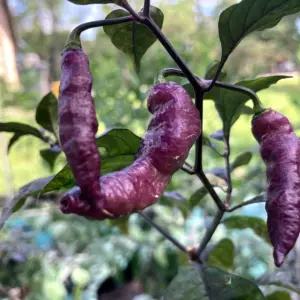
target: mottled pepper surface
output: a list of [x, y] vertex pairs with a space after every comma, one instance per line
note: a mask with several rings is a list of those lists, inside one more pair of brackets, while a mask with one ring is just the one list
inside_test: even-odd
[[61, 79], [58, 103], [59, 121], [59, 132], [61, 145], [78, 186], [79, 186], [85, 196], [90, 202], [100, 196], [100, 187], [99, 183], [100, 169], [100, 155], [97, 148], [95, 136], [98, 128], [98, 124], [93, 99], [91, 94], [92, 82], [92, 78], [89, 67], [89, 61], [87, 55], [81, 50], [67, 50], [62, 54], [61, 71]]
[[95, 208], [91, 207], [86, 200], [80, 188], [76, 187], [62, 197], [61, 201], [61, 209], [63, 213], [74, 213], [88, 218], [101, 220], [107, 218], [115, 218], [141, 210], [150, 205], [156, 202], [163, 193], [171, 179], [172, 175], [182, 166], [193, 144], [200, 135], [201, 125], [199, 113], [188, 94], [183, 88], [175, 83], [170, 82], [156, 85], [150, 92], [148, 98], [148, 109], [153, 115], [146, 134], [143, 140], [135, 162], [130, 166], [121, 171], [115, 172], [100, 178], [101, 194], [99, 198], [95, 199], [97, 207]]
[[281, 266], [286, 256], [293, 247], [298, 237], [300, 230], [300, 142], [293, 130], [292, 126], [287, 118], [279, 113], [271, 109], [252, 119], [252, 131], [254, 136], [259, 143], [261, 156], [267, 167], [267, 176], [268, 184], [266, 210], [268, 215], [267, 223], [269, 234], [274, 250], [274, 259], [277, 267]]

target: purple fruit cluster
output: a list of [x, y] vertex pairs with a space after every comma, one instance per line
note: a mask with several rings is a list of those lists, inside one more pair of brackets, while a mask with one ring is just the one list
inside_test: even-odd
[[101, 190], [101, 194], [93, 200], [94, 206], [89, 204], [82, 189], [76, 187], [64, 195], [61, 201], [61, 210], [65, 213], [74, 213], [92, 219], [102, 220], [108, 218], [115, 218], [141, 210], [157, 201], [165, 190], [170, 181], [173, 174], [182, 167], [191, 147], [200, 135], [201, 127], [201, 122], [199, 117], [199, 113], [188, 94], [180, 85], [171, 82], [159, 84], [153, 87], [148, 96], [148, 109], [153, 115], [135, 161], [132, 165], [123, 170], [100, 177], [99, 182]]
[[293, 247], [300, 233], [300, 142], [293, 129], [288, 119], [279, 113], [273, 110], [267, 110], [262, 114], [252, 119], [252, 131], [254, 136], [259, 143], [261, 156], [267, 167], [267, 176], [268, 184], [266, 210], [268, 215], [267, 223], [269, 234], [274, 250], [274, 258], [276, 266], [280, 267], [287, 255]]

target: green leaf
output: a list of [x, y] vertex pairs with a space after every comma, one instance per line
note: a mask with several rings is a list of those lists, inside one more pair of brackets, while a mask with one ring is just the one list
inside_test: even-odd
[[[202, 186], [193, 194], [189, 200], [189, 205], [191, 210], [195, 208], [199, 203], [207, 194], [208, 193], [206, 188], [203, 186]], [[218, 187], [224, 190], [227, 188], [227, 184], [225, 180], [217, 176], [216, 176], [208, 171], [206, 174], [207, 177], [213, 187]]]
[[21, 188], [19, 189], [18, 193], [8, 204], [4, 206], [0, 219], [0, 229], [1, 229], [6, 221], [10, 216], [12, 213], [17, 211], [22, 207], [25, 202], [26, 198], [30, 196], [35, 196], [53, 179], [53, 175], [49, 177], [43, 178], [35, 180], [27, 184]]
[[36, 122], [40, 125], [45, 129], [53, 133], [58, 137], [58, 101], [54, 94], [51, 92], [44, 96], [38, 105], [36, 109]]
[[253, 108], [252, 108], [248, 106], [244, 105], [241, 110], [241, 114], [249, 115], [253, 115], [254, 113]]
[[264, 220], [260, 218], [256, 217], [244, 216], [231, 216], [226, 219], [222, 222], [227, 228], [232, 229], [237, 229], [241, 230], [246, 229], [252, 229], [256, 234], [267, 242], [270, 243], [269, 237], [266, 224]]
[[204, 134], [203, 135], [203, 145], [208, 147], [217, 153], [220, 154], [218, 151], [217, 146], [216, 144], [211, 141], [209, 137]]
[[[249, 100], [249, 96], [237, 91], [227, 90], [223, 88], [218, 87], [214, 87], [212, 90], [204, 95], [204, 98], [214, 100], [217, 110], [223, 123], [223, 129], [225, 136], [229, 136], [231, 128], [238, 119], [242, 113], [244, 108], [244, 104]], [[272, 76], [268, 77], [263, 77], [252, 80], [242, 81], [235, 84], [237, 85], [245, 87], [252, 89], [255, 92], [269, 88], [273, 84], [277, 83], [279, 80], [289, 78], [291, 78], [287, 76]]]
[[[217, 71], [220, 64], [220, 62], [218, 61], [214, 61], [207, 67], [206, 72], [204, 78], [208, 80], [209, 80], [213, 79]], [[227, 76], [227, 74], [225, 70], [222, 70], [218, 78], [219, 81], [223, 81]]]
[[253, 156], [251, 152], [245, 152], [237, 156], [233, 163], [231, 165], [231, 169], [232, 171], [237, 168], [242, 166], [247, 165], [249, 164]]
[[11, 138], [9, 143], [8, 146], [8, 152], [14, 144], [23, 136], [27, 135], [31, 135], [36, 137], [43, 141], [44, 141], [43, 137], [40, 131], [36, 128], [32, 126], [26, 124], [15, 122], [0, 122], [0, 132], [9, 132], [14, 133], [13, 137]]
[[[67, 164], [62, 170], [57, 173], [54, 177], [41, 191], [39, 195], [42, 195], [46, 193], [63, 189], [69, 189], [75, 186], [76, 182], [73, 176], [71, 168]], [[102, 158], [101, 165], [101, 175], [105, 175], [112, 172], [121, 170], [128, 166], [132, 164], [135, 159], [135, 155], [121, 155], [119, 156]]]
[[212, 300], [231, 300], [235, 299], [248, 300], [264, 300], [265, 298], [259, 288], [252, 282], [242, 277], [222, 271], [223, 270], [213, 267], [205, 267], [204, 270], [204, 275], [207, 283], [209, 299]]
[[60, 148], [58, 147], [51, 147], [53, 148], [49, 148], [40, 150], [40, 154], [42, 158], [46, 161], [49, 166], [50, 170], [52, 171], [54, 167], [56, 161], [58, 157], [62, 152]]
[[135, 154], [138, 150], [140, 146], [141, 138], [137, 136], [128, 129], [117, 128], [113, 128], [108, 130], [102, 134], [96, 139], [98, 147], [102, 147], [106, 149], [108, 156], [113, 156], [125, 154]]
[[164, 298], [164, 300], [210, 300], [207, 296], [204, 284], [202, 279], [199, 273], [195, 268], [191, 266], [181, 267], [177, 275], [171, 282], [167, 288]]
[[274, 286], [282, 288], [287, 289], [300, 295], [300, 288], [290, 282], [291, 278], [289, 270], [284, 271], [268, 273], [264, 274], [258, 281], [257, 279], [257, 284], [263, 286]]
[[[97, 146], [100, 147], [105, 148], [106, 152], [101, 154], [101, 175], [120, 170], [132, 164], [135, 159], [135, 155], [139, 148], [140, 144], [141, 138], [137, 136], [129, 130], [120, 128], [116, 128], [108, 130], [96, 138]], [[63, 169], [56, 174], [51, 182], [44, 187], [40, 194], [41, 195], [53, 191], [63, 189], [67, 189], [71, 188], [75, 185], [75, 181], [70, 167], [67, 164]]]
[[[133, 60], [137, 73], [140, 69], [140, 63], [141, 59], [148, 49], [156, 40], [156, 38], [150, 30], [146, 26], [132, 22], [126, 23], [108, 26], [104, 26], [104, 31], [110, 38], [115, 47], [123, 52]], [[162, 11], [158, 8], [151, 6], [151, 11], [150, 9], [151, 16], [159, 28], [162, 28], [164, 17]], [[125, 10], [119, 9], [111, 12], [105, 19], [109, 19], [127, 16], [129, 15]]]
[[242, 0], [240, 3], [233, 5], [222, 12], [219, 19], [219, 36], [222, 48], [222, 61], [225, 61], [230, 54], [237, 46], [245, 36], [255, 31], [261, 31], [273, 27], [278, 24], [283, 17], [292, 14], [294, 14], [300, 11], [300, 4], [299, 0]]
[[208, 264], [214, 266], [219, 267], [226, 270], [231, 268], [232, 267], [234, 262], [235, 248], [233, 243], [229, 238], [228, 240], [227, 238], [220, 241], [209, 254], [207, 261]]
[[191, 197], [189, 200], [190, 210], [194, 209], [200, 202], [208, 193], [207, 189], [203, 186], [195, 192]]
[[268, 295], [266, 298], [268, 300], [291, 300], [291, 297], [289, 293], [284, 291], [277, 291], [273, 293]]
[[112, 3], [116, 4], [121, 5], [121, 0], [66, 0], [68, 1], [75, 4], [80, 5], [98, 4], [107, 4]]

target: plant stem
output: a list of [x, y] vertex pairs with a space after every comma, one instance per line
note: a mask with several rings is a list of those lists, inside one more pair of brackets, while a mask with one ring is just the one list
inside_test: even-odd
[[101, 20], [89, 22], [82, 24], [81, 24], [74, 29], [71, 33], [68, 38], [67, 43], [64, 49], [66, 50], [71, 49], [81, 49], [81, 45], [80, 36], [83, 31], [93, 28], [112, 25], [134, 21], [134, 20], [132, 16], [125, 16], [127, 17], [123, 17], [112, 19]]
[[210, 195], [213, 199], [220, 211], [224, 212], [228, 209], [222, 201], [216, 192], [203, 171], [203, 170], [198, 171], [200, 172], [196, 172], [196, 174], [203, 184], [207, 190]]
[[232, 186], [231, 173], [230, 156], [231, 152], [230, 147], [230, 136], [228, 135], [227, 137], [227, 134], [224, 138], [225, 148], [225, 155], [226, 173], [227, 180], [228, 186], [227, 191], [227, 195], [225, 203], [226, 206], [229, 207], [231, 199], [232, 191]]
[[[254, 109], [255, 113], [259, 113], [265, 110], [260, 100], [254, 91], [246, 87], [241, 86], [232, 84], [215, 81], [214, 84], [215, 86], [234, 91], [242, 93], [246, 95], [252, 100], [254, 107]], [[171, 76], [175, 76], [186, 77], [184, 73], [180, 70], [175, 68], [165, 68], [159, 72], [156, 78], [161, 81], [163, 81], [166, 77]], [[194, 75], [196, 78], [198, 82], [199, 86], [201, 86], [201, 90], [206, 92], [210, 90], [211, 83], [214, 81], [210, 80], [206, 80], [200, 77], [201, 76]]]
[[180, 168], [182, 169], [180, 170], [182, 170], [188, 174], [191, 175], [195, 175], [195, 174], [194, 170], [184, 166]]
[[241, 86], [216, 81], [214, 84], [215, 86], [234, 91], [243, 93], [249, 97], [252, 101], [254, 106], [254, 110], [255, 114], [264, 111], [265, 109], [262, 104], [260, 100], [254, 91], [248, 88]]
[[220, 223], [223, 217], [224, 213], [225, 212], [219, 211], [218, 211], [214, 218], [214, 219], [211, 225], [206, 232], [199, 247], [197, 251], [198, 257], [200, 257], [202, 253], [211, 239], [216, 230]]
[[245, 206], [247, 206], [253, 204], [262, 203], [266, 202], [266, 196], [264, 195], [262, 196], [258, 196], [250, 200], [244, 202], [238, 205], [228, 209], [227, 212], [232, 212], [236, 210]]
[[203, 137], [203, 100], [204, 88], [199, 82], [180, 55], [176, 51], [168, 40], [164, 35], [160, 29], [152, 19], [146, 18], [143, 22], [153, 33], [164, 47], [169, 54], [177, 64], [181, 71], [189, 81], [193, 87], [195, 94], [195, 98], [196, 106], [200, 113], [201, 127], [200, 136], [196, 142], [195, 170], [197, 172], [202, 170], [202, 151], [203, 145], [202, 141]]
[[151, 3], [150, 2], [152, 1], [148, 0], [144, 0], [143, 15], [148, 18], [150, 18], [150, 7]]
[[226, 58], [225, 60], [223, 60], [220, 64], [214, 77], [211, 81], [209, 85], [205, 91], [206, 92], [210, 91], [213, 87], [217, 81], [218, 78], [220, 74], [221, 73], [224, 66], [227, 60]]
[[131, 15], [135, 21], [140, 22], [142, 21], [143, 17], [141, 16], [137, 13], [135, 11], [126, 0], [122, 0], [120, 1], [122, 6], [122, 7], [126, 9]]
[[160, 29], [152, 19], [146, 18], [141, 22], [145, 25], [150, 29], [160, 42], [175, 62], [178, 66], [187, 79], [189, 80], [195, 91], [196, 93], [196, 90], [200, 90], [202, 92], [203, 88], [199, 84], [196, 78], [185, 62], [182, 58], [176, 51], [168, 40], [164, 35]]
[[188, 253], [186, 247], [183, 245], [177, 240], [168, 232], [159, 225], [157, 224], [152, 220], [146, 216], [143, 212], [139, 212], [138, 214], [143, 217], [146, 221], [158, 231], [167, 239], [172, 243], [179, 249], [183, 252], [186, 253]]

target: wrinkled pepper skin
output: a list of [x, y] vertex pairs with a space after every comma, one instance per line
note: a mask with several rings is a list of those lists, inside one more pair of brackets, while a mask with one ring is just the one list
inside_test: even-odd
[[174, 83], [165, 83], [154, 86], [148, 97], [148, 108], [153, 116], [134, 163], [123, 170], [100, 177], [101, 194], [99, 198], [95, 199], [96, 204], [96, 208], [91, 207], [78, 186], [74, 188], [63, 196], [61, 200], [61, 209], [63, 213], [74, 213], [92, 219], [102, 220], [108, 218], [116, 218], [141, 210], [150, 205], [156, 202], [163, 193], [171, 179], [172, 175], [182, 166], [193, 144], [200, 135], [201, 125], [199, 113], [186, 91], [180, 86]]
[[154, 115], [150, 123], [145, 137], [142, 142], [140, 153], [141, 156], [149, 157], [156, 168], [163, 173], [168, 174], [172, 174], [182, 167], [188, 155], [190, 149], [199, 136], [201, 123], [200, 123], [199, 112], [192, 102], [190, 97], [184, 88], [173, 82], [156, 84], [151, 90], [148, 96], [148, 110]]
[[92, 82], [92, 78], [89, 67], [89, 61], [87, 55], [81, 50], [69, 50], [62, 53], [61, 70], [61, 79], [58, 103], [59, 121], [59, 134], [62, 148], [66, 156], [68, 163], [72, 170], [75, 179], [87, 199], [93, 199], [99, 197], [100, 193], [99, 177], [100, 175], [100, 155], [96, 143], [95, 135], [98, 128], [98, 124], [93, 99], [91, 94]]
[[252, 120], [252, 131], [254, 136], [260, 145], [260, 150], [261, 156], [267, 167], [267, 176], [268, 184], [266, 210], [268, 215], [267, 223], [269, 234], [274, 249], [273, 253], [276, 267], [280, 267], [287, 255], [293, 247], [298, 237], [300, 230], [300, 142], [293, 130], [292, 126], [287, 118], [275, 111], [270, 109]]
[[[109, 174], [100, 178], [101, 192], [101, 198], [97, 199], [97, 202], [100, 201], [101, 205], [100, 209], [94, 210], [88, 203], [81, 193], [80, 188], [76, 187], [67, 194], [61, 201], [61, 210], [65, 213], [76, 213], [94, 219], [101, 220], [106, 218], [109, 216], [113, 218], [128, 214], [132, 212], [141, 210], [157, 201], [166, 188], [169, 182], [171, 177], [160, 172], [152, 165], [149, 159], [138, 159], [130, 166], [120, 171]], [[82, 203], [86, 204], [82, 207]]]

